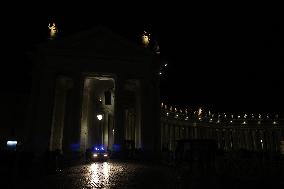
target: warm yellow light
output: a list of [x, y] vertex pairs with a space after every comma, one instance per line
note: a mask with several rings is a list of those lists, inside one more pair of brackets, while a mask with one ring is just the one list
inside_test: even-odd
[[142, 44], [146, 47], [149, 45], [150, 41], [150, 34], [148, 34], [145, 30], [144, 33], [142, 35]]
[[58, 32], [58, 30], [55, 24], [56, 23], [52, 23], [52, 25], [49, 23], [48, 27], [50, 31], [50, 37], [51, 39], [55, 38]]
[[202, 108], [199, 108], [198, 112], [198, 116], [200, 116], [202, 113]]

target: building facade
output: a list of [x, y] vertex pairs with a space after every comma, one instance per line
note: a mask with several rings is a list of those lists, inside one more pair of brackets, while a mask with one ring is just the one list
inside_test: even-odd
[[160, 142], [159, 116], [160, 112], [159, 101], [159, 78], [158, 74], [159, 60], [157, 56], [148, 49], [130, 42], [105, 28], [100, 27], [65, 38], [51, 40], [47, 43], [39, 45], [36, 51], [30, 56], [35, 65], [33, 84], [29, 122], [26, 132], [26, 142], [32, 150], [40, 153], [46, 150], [59, 150], [65, 153], [75, 151], [84, 153], [89, 147], [102, 146], [107, 149], [120, 151], [124, 146], [126, 141], [130, 142], [138, 149], [149, 152], [159, 152]]

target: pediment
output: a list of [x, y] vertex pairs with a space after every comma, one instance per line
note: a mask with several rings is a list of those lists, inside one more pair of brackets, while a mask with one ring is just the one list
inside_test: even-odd
[[73, 55], [76, 54], [92, 56], [105, 57], [130, 58], [147, 58], [154, 56], [154, 53], [150, 51], [150, 50], [131, 42], [106, 28], [102, 27], [97, 27], [90, 30], [85, 31], [60, 39], [56, 39], [49, 41], [49, 43], [41, 45], [41, 48], [45, 51], [57, 53], [62, 53], [67, 54], [69, 53]]

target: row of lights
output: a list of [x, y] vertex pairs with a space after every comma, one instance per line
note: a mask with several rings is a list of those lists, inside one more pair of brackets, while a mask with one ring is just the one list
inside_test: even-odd
[[[171, 112], [179, 113], [183, 113], [187, 114], [189, 113], [188, 109], [184, 109], [184, 110], [176, 108], [175, 108], [172, 106], [171, 105], [168, 110], [168, 107], [168, 106], [163, 103], [161, 103], [161, 108], [165, 110], [167, 110]], [[222, 114], [218, 114], [217, 117], [219, 118], [224, 117], [222, 118], [227, 118], [231, 117], [232, 119], [235, 118], [241, 119], [242, 118], [247, 119], [249, 115], [245, 113], [243, 116], [239, 115], [235, 115], [231, 114], [230, 116], [225, 113], [224, 112], [222, 117]], [[260, 115], [262, 114], [254, 115], [256, 114], [251, 114], [251, 118], [254, 119], [256, 118], [261, 119], [266, 117], [268, 119], [271, 117], [267, 114], [266, 116]], [[198, 110], [194, 111], [193, 110], [193, 114], [199, 116], [199, 117], [204, 115], [202, 108], [198, 108]], [[213, 118], [217, 116], [209, 111], [207, 115], [205, 115], [206, 117], [210, 117]], [[277, 115], [276, 113], [275, 118], [278, 119], [278, 114]]]
[[[177, 118], [175, 119], [179, 118], [179, 114], [175, 114], [174, 118]], [[277, 121], [274, 120], [272, 123], [274, 125], [278, 124]], [[187, 121], [189, 118], [189, 116], [187, 116], [183, 119]], [[242, 123], [242, 125], [244, 125], [248, 123], [244, 120]], [[213, 121], [212, 117], [211, 119], [210, 117], [209, 122], [212, 123]], [[200, 121], [202, 121], [202, 118], [200, 117], [197, 119]], [[216, 123], [220, 123], [221, 122], [219, 118]], [[261, 124], [261, 121], [256, 122], [259, 124]], [[169, 116], [169, 112], [167, 112], [166, 115]], [[230, 123], [233, 123], [233, 120], [230, 120]]]
[[[175, 108], [172, 106], [170, 106], [169, 109], [170, 112], [176, 112], [183, 113], [187, 114], [189, 112], [188, 109], [183, 110], [180, 108], [181, 109], [177, 109], [175, 106]], [[201, 116], [203, 110], [201, 109], [203, 108], [198, 108], [198, 110], [193, 112], [193, 113], [199, 115], [197, 116]], [[167, 110], [168, 110], [168, 106], [163, 103], [161, 103], [161, 108]], [[209, 113], [210, 115], [210, 110]]]
[[[179, 114], [175, 114], [175, 116], [173, 117], [178, 118], [179, 116]], [[213, 122], [213, 119], [211, 118], [210, 117], [209, 122]], [[202, 118], [200, 117], [197, 119], [200, 121], [202, 121]], [[188, 120], [189, 117], [187, 116], [186, 115], [185, 120]], [[277, 122], [275, 121], [273, 121], [273, 124], [277, 124]], [[219, 120], [218, 118], [217, 123], [220, 123], [220, 119]], [[166, 115], [169, 116], [169, 112], [167, 112]], [[246, 121], [245, 121], [241, 124], [246, 124]], [[261, 121], [258, 121], [258, 124], [261, 124]], [[234, 122], [232, 121], [234, 120], [230, 120], [230, 123]]]

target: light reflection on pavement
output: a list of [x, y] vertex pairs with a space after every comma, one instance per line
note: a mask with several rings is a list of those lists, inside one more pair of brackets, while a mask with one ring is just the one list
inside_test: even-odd
[[113, 162], [96, 162], [94, 163], [77, 166], [72, 167], [65, 170], [62, 173], [48, 176], [42, 181], [42, 188], [55, 188], [74, 189], [105, 188], [169, 188], [173, 188], [174, 180], [175, 175], [171, 173], [170, 169], [167, 167], [156, 165], [148, 165], [139, 163]]

